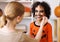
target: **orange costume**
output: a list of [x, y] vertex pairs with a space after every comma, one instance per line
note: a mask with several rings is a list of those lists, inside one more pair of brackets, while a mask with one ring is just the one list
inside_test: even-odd
[[[43, 28], [42, 36], [40, 42], [52, 42], [52, 27], [50, 23], [46, 23]], [[30, 35], [33, 39], [35, 37], [40, 27], [41, 26], [36, 25], [35, 22], [32, 22], [30, 25]]]

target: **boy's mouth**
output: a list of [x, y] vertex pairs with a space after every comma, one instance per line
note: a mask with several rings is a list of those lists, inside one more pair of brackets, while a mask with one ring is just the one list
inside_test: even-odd
[[38, 15], [37, 18], [42, 18], [44, 16], [42, 15]]

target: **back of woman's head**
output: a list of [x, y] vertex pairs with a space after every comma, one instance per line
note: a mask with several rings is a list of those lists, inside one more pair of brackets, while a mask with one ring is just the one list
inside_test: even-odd
[[18, 16], [22, 16], [24, 13], [24, 7], [21, 3], [17, 2], [11, 2], [7, 4], [4, 11], [5, 15], [7, 19], [12, 20]]

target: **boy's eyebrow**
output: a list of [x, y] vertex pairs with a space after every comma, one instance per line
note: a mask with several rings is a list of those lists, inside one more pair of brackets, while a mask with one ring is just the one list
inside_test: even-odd
[[[39, 10], [39, 13], [40, 12], [44, 12], [44, 10]], [[37, 11], [38, 11], [38, 10], [34, 10]]]

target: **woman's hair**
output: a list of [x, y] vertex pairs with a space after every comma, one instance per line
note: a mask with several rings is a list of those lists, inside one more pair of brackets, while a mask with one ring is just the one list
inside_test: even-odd
[[0, 9], [0, 28], [2, 28], [4, 26], [5, 22], [4, 23], [5, 19], [6, 18], [4, 18], [2, 9]]
[[11, 2], [7, 4], [4, 11], [5, 15], [7, 19], [12, 20], [18, 16], [22, 16], [24, 13], [24, 7], [21, 3], [17, 2]]
[[1, 8], [0, 11], [0, 18], [3, 14], [3, 12]]
[[[0, 22], [0, 28], [4, 26], [7, 22], [6, 18], [7, 19], [12, 20], [18, 16], [22, 16], [24, 13], [24, 7], [21, 3], [15, 2], [11, 2], [7, 4], [4, 11], [4, 14], [0, 19], [1, 24]], [[0, 11], [2, 12], [1, 8]]]
[[51, 14], [51, 9], [49, 5], [45, 2], [35, 2], [32, 6], [32, 12], [34, 17], [35, 15], [35, 9], [38, 5], [43, 7], [45, 12], [45, 16], [49, 19], [49, 18]]
[[1, 28], [7, 23], [6, 19], [4, 15], [3, 14], [0, 18], [0, 28]]

